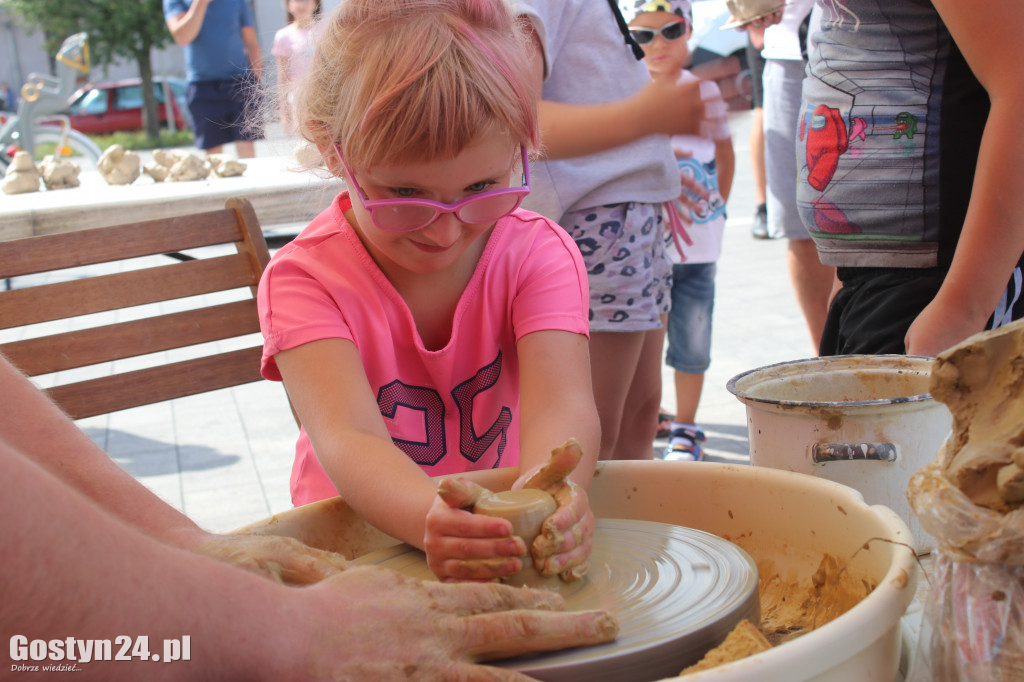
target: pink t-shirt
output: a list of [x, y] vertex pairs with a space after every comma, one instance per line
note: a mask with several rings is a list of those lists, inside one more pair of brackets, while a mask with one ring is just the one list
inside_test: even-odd
[[272, 54], [277, 57], [286, 57], [289, 61], [289, 81], [293, 83], [304, 75], [311, 64], [315, 46], [312, 30], [299, 28], [296, 24], [292, 23], [278, 30], [275, 34], [272, 50]]
[[[431, 476], [519, 464], [519, 369], [515, 343], [527, 333], [544, 330], [561, 330], [588, 335], [588, 276], [577, 247], [564, 230], [550, 220], [521, 209], [498, 221], [454, 313], [452, 338], [443, 349], [432, 351], [424, 348], [407, 305], [370, 256], [343, 214], [352, 204], [344, 192], [295, 239], [275, 255], [260, 282], [258, 300], [264, 343], [262, 374], [270, 380], [282, 379], [273, 358], [277, 352], [325, 338], [349, 339], [355, 344], [393, 442]], [[293, 504], [300, 505], [339, 494], [317, 459], [305, 430], [299, 436], [291, 480]]]

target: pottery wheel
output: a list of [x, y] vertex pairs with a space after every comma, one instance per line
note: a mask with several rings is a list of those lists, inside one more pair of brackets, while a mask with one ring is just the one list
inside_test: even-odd
[[[720, 642], [739, 621], [745, 618], [759, 624], [758, 574], [755, 563], [745, 551], [722, 538], [694, 529], [656, 522], [614, 519], [597, 519], [589, 573], [584, 580], [558, 588], [570, 610], [606, 609], [614, 614], [620, 625], [619, 638], [608, 644], [514, 658], [492, 663], [549, 682], [616, 680], [645, 681], [674, 676]], [[405, 544], [363, 556], [355, 564], [375, 563], [421, 579], [434, 579], [422, 552]]]

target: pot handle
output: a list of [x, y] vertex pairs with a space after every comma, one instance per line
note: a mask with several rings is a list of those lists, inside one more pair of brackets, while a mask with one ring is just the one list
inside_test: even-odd
[[895, 462], [898, 457], [898, 449], [896, 443], [882, 442], [878, 443], [815, 443], [812, 447], [812, 461], [817, 464], [824, 464], [829, 462], [850, 461], [864, 461], [868, 460], [888, 462]]

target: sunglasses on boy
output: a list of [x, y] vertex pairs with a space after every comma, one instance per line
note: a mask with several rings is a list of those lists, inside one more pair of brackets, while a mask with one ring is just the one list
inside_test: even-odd
[[388, 232], [409, 232], [425, 228], [434, 222], [441, 215], [453, 212], [461, 223], [474, 225], [492, 223], [514, 211], [530, 191], [529, 168], [526, 148], [522, 146], [523, 187], [492, 190], [478, 193], [451, 204], [416, 198], [401, 198], [370, 200], [358, 183], [352, 171], [335, 143], [335, 150], [363, 206], [370, 215], [374, 223], [380, 230]]
[[657, 29], [643, 28], [630, 28], [630, 33], [635, 41], [641, 45], [646, 45], [652, 43], [656, 36], [660, 35], [665, 41], [673, 41], [683, 36], [686, 32], [688, 24], [686, 18], [682, 20], [667, 24]]

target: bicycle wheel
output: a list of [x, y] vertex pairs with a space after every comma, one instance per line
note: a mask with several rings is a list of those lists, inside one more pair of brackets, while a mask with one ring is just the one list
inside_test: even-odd
[[84, 134], [74, 129], [62, 129], [55, 126], [34, 126], [32, 132], [35, 149], [35, 156], [37, 161], [41, 160], [44, 156], [50, 154], [64, 158], [76, 163], [85, 164], [90, 168], [94, 168], [102, 153], [101, 149]]

